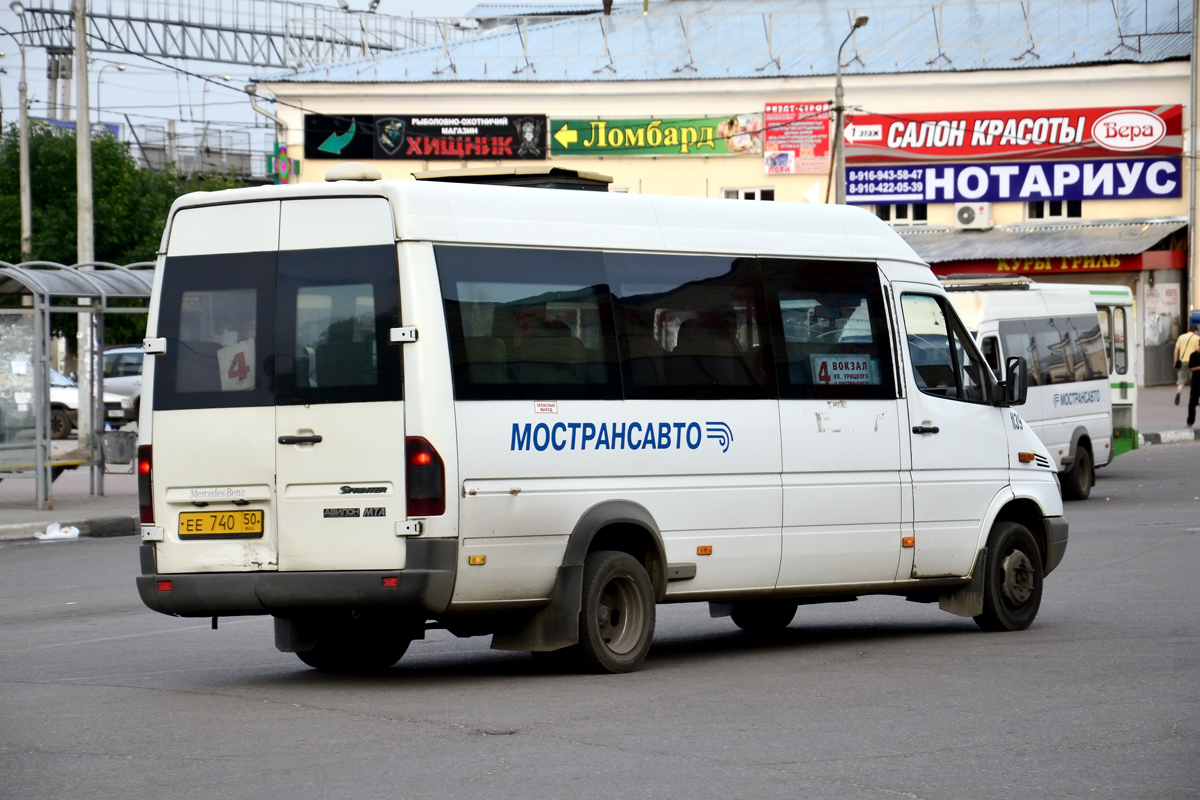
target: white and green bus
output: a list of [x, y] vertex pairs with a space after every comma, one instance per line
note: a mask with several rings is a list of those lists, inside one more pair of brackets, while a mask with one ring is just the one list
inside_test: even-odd
[[1089, 291], [1096, 306], [1106, 350], [1112, 398], [1112, 416], [1113, 432], [1112, 449], [1114, 457], [1138, 448], [1137, 403], [1136, 325], [1133, 292], [1128, 287], [1108, 285], [1090, 285], [1083, 287]]

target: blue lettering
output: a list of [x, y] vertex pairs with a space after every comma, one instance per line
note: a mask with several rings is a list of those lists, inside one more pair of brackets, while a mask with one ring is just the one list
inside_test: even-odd
[[649, 448], [652, 449], [657, 449], [655, 429], [654, 423], [646, 423], [646, 432], [641, 445], [643, 449]]
[[528, 450], [530, 445], [531, 438], [531, 423], [526, 423], [522, 429], [518, 423], [513, 423], [512, 430], [512, 438], [510, 446], [510, 450]]
[[[539, 423], [534, 429], [532, 438], [534, 447], [538, 452], [546, 450], [549, 445], [550, 439], [550, 431], [547, 423]], [[539, 443], [539, 436], [544, 436]]]
[[675, 448], [680, 450], [683, 431], [686, 426], [686, 423], [674, 423], [674, 427], [676, 431]]
[[621, 443], [621, 449], [625, 449], [625, 423], [621, 423], [619, 431], [615, 422], [612, 427], [612, 448], [617, 450], [616, 446], [619, 439]]
[[[706, 437], [716, 440], [726, 453], [733, 437], [728, 425], [722, 422], [699, 423], [695, 422], [598, 423], [592, 422], [563, 422], [512, 423], [509, 451], [539, 451], [587, 450], [590, 441], [593, 450], [607, 450], [626, 449], [635, 450], [652, 449], [657, 450], [682, 449], [685, 442], [689, 450], [698, 450]], [[1055, 406], [1066, 406], [1098, 402], [1102, 396], [1098, 390], [1077, 392], [1058, 392], [1051, 397]]]
[[640, 423], [633, 422], [628, 424], [629, 434], [629, 448], [632, 450], [638, 450], [641, 446], [641, 442], [635, 438], [636, 434], [634, 432], [635, 427], [640, 432], [642, 427]]

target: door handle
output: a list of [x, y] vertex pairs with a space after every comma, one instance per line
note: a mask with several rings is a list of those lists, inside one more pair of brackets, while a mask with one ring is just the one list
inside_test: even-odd
[[310, 435], [304, 436], [292, 435], [278, 436], [278, 443], [282, 445], [313, 444], [319, 443], [323, 440], [321, 435]]
[[936, 434], [940, 432], [940, 427], [928, 425], [919, 425], [912, 428], [912, 432], [915, 434]]

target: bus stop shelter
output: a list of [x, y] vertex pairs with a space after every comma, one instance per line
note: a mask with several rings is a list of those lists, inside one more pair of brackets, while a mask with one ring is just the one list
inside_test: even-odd
[[[111, 307], [112, 300], [148, 300], [154, 276], [154, 263], [144, 262], [123, 266], [101, 262], [72, 265], [35, 261], [15, 264], [0, 261], [0, 297], [21, 297], [21, 305], [0, 305], [0, 477], [34, 474], [38, 509], [53, 509], [52, 480], [60, 469], [88, 466], [92, 494], [103, 494], [103, 468], [99, 436], [94, 435], [78, 443], [80, 457], [59, 464], [53, 460], [51, 442], [50, 368], [51, 314], [90, 313], [90, 329], [80, 332], [92, 342], [88, 384], [79, 386], [80, 408], [88, 399], [95, 434], [104, 430], [103, 349], [105, 315], [112, 313], [147, 313], [147, 307]], [[54, 304], [65, 299], [75, 299], [78, 304]]]

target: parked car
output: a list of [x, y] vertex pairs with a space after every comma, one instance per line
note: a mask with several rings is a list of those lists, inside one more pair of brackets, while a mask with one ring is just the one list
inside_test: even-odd
[[103, 356], [104, 390], [132, 400], [136, 420], [136, 413], [139, 407], [142, 388], [142, 375], [143, 353], [141, 346], [114, 346], [106, 349]]
[[[66, 439], [78, 425], [79, 390], [76, 382], [56, 370], [50, 369], [51, 437], [55, 439]], [[108, 391], [104, 395], [105, 421], [116, 427], [135, 421], [137, 417], [133, 400]]]

